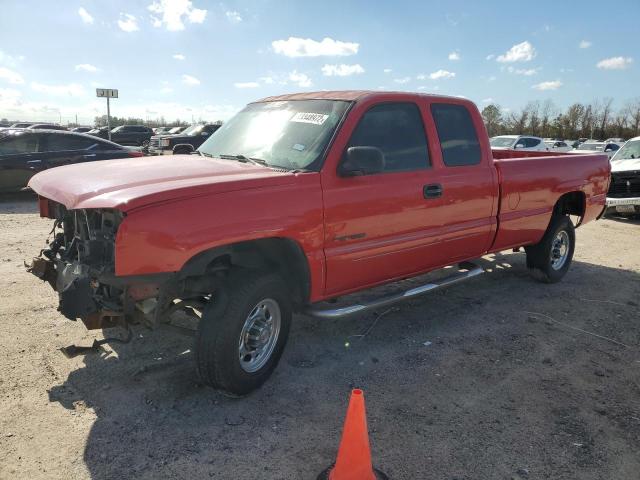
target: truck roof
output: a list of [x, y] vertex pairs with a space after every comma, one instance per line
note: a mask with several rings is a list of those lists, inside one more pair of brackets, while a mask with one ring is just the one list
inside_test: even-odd
[[357, 101], [366, 97], [384, 96], [387, 97], [395, 95], [406, 97], [407, 95], [421, 97], [440, 98], [450, 100], [466, 101], [471, 103], [470, 100], [460, 97], [413, 92], [399, 91], [363, 90], [342, 90], [340, 91], [327, 91], [305, 92], [266, 97], [251, 103], [297, 100], [332, 100]]

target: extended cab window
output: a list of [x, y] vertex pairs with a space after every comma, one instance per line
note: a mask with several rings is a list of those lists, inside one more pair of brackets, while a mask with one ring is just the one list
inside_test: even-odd
[[432, 104], [431, 110], [439, 137], [444, 164], [447, 166], [454, 166], [475, 165], [480, 163], [481, 159], [481, 152], [476, 130], [469, 112], [466, 107], [461, 105], [447, 104]]
[[413, 103], [387, 103], [375, 106], [365, 113], [358, 124], [352, 135], [347, 148], [355, 146], [370, 146], [379, 148], [384, 154], [385, 172], [414, 170], [426, 168], [430, 165], [429, 160], [426, 135], [419, 108]]

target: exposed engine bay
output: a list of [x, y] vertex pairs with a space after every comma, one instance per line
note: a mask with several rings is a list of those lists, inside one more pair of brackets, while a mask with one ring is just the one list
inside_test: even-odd
[[63, 205], [45, 200], [47, 204], [45, 210], [46, 216], [54, 219], [54, 225], [47, 242], [47, 246], [27, 269], [41, 279], [48, 282], [59, 295], [59, 311], [70, 320], [81, 319], [88, 329], [97, 329], [133, 323], [143, 323], [150, 327], [167, 322], [172, 313], [181, 310], [193, 316], [202, 311], [210, 293], [216, 286], [215, 276], [182, 276], [176, 273], [144, 276], [121, 277], [115, 276], [115, 247], [118, 228], [126, 216], [121, 211], [104, 209], [67, 210]]

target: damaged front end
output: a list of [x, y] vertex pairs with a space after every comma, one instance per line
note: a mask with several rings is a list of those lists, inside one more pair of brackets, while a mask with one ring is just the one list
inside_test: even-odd
[[110, 209], [88, 209], [68, 210], [61, 204], [41, 198], [40, 203], [41, 216], [54, 219], [54, 226], [47, 241], [48, 245], [27, 267], [29, 272], [49, 283], [59, 296], [59, 311], [70, 320], [80, 319], [88, 329], [98, 329], [140, 323], [151, 328], [161, 325], [173, 326], [183, 333], [192, 334], [194, 329], [171, 325], [172, 315], [180, 312], [197, 321], [214, 291], [218, 288], [228, 266], [225, 261], [194, 271], [171, 272], [134, 276], [116, 276], [115, 271], [115, 254], [118, 229], [126, 217], [125, 213]]
[[116, 232], [125, 214], [115, 210], [68, 210], [62, 205], [50, 202], [45, 215], [55, 220], [48, 242], [48, 248], [42, 250], [39, 256], [34, 258], [28, 270], [39, 278], [49, 283], [59, 296], [59, 311], [67, 318], [71, 320], [81, 319], [88, 329], [104, 328], [117, 325], [123, 320], [126, 312], [126, 287], [109, 284], [105, 280], [114, 276]]

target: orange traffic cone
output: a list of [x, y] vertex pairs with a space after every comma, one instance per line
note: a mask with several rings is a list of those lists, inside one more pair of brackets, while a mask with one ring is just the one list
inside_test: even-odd
[[354, 389], [351, 394], [350, 400], [344, 425], [343, 432], [335, 464], [328, 468], [318, 476], [318, 480], [384, 480], [388, 478], [385, 474], [372, 467], [364, 398], [363, 390]]

